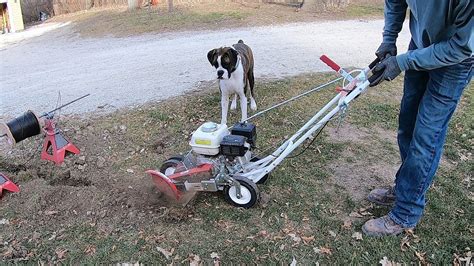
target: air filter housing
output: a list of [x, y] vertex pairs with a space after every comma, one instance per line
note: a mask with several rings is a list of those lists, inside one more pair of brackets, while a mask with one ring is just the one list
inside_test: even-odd
[[221, 154], [226, 156], [235, 157], [244, 156], [250, 145], [246, 142], [247, 138], [243, 136], [237, 135], [228, 135], [223, 138], [223, 139], [220, 145], [220, 152]]

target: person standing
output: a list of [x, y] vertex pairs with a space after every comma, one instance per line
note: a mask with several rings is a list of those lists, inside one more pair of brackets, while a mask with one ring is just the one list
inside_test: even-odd
[[[400, 107], [398, 133], [397, 139], [401, 158], [401, 166], [396, 174], [394, 187], [373, 189], [368, 196], [368, 200], [377, 204], [392, 206], [390, 212], [385, 216], [367, 221], [362, 227], [362, 231], [369, 236], [397, 235], [407, 229], [413, 228], [420, 222], [426, 203], [425, 195], [432, 182], [440, 160], [449, 122], [464, 91], [472, 78], [473, 54], [474, 41], [472, 36], [473, 32], [473, 0], [438, 0], [434, 1], [416, 0], [385, 0], [383, 40], [375, 54], [380, 61], [373, 69], [373, 76], [369, 78], [372, 87], [384, 81], [390, 81], [396, 78], [401, 72], [405, 72], [403, 94]], [[405, 20], [407, 8], [409, 8], [411, 40], [407, 52], [397, 55], [396, 40]]]

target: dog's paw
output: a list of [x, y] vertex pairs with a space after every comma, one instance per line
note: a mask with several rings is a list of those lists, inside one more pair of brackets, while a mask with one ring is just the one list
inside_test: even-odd
[[237, 108], [237, 102], [236, 101], [232, 101], [230, 108], [232, 110], [236, 110]]
[[256, 109], [257, 111], [257, 106], [255, 101], [252, 97], [251, 99], [251, 101], [250, 105], [251, 109], [255, 111]]

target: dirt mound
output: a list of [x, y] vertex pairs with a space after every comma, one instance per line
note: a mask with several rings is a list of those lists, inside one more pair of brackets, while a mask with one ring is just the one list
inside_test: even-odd
[[[57, 227], [50, 223], [69, 226], [79, 223], [93, 223], [104, 231], [112, 231], [117, 225], [134, 226], [138, 224], [152, 225], [158, 219], [174, 222], [182, 221], [186, 218], [170, 211], [169, 204], [154, 187], [150, 177], [145, 174], [146, 169], [153, 168], [154, 160], [162, 161], [154, 144], [137, 147], [133, 139], [127, 137], [125, 133], [130, 130], [123, 124], [109, 124], [110, 118], [103, 117], [94, 123], [101, 126], [92, 126], [90, 120], [82, 120], [62, 118], [62, 128], [69, 129], [66, 133], [81, 150], [81, 154], [67, 157], [64, 163], [60, 166], [40, 160], [40, 151], [36, 149], [41, 139], [27, 139], [9, 151], [8, 161], [5, 157], [0, 162], [0, 171], [10, 176], [13, 181], [20, 185], [21, 192], [16, 194], [7, 194], [0, 208], [14, 213], [17, 218], [39, 226]], [[156, 143], [168, 143], [164, 140], [156, 139]]]
[[[332, 174], [331, 178], [333, 182], [346, 189], [351, 198], [356, 201], [360, 201], [365, 199], [370, 190], [376, 187], [392, 185], [395, 174], [398, 169], [400, 161], [396, 144], [396, 131], [390, 131], [379, 128], [358, 128], [346, 122], [338, 128], [334, 127], [328, 129], [328, 135], [330, 140], [334, 142], [345, 143], [350, 143], [339, 158], [333, 161], [329, 166]], [[385, 154], [381, 158], [380, 154]]]

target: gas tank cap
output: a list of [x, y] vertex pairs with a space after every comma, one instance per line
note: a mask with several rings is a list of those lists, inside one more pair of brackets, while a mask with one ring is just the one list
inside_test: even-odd
[[215, 132], [218, 128], [218, 124], [213, 122], [208, 122], [204, 123], [202, 127], [202, 131], [207, 133], [211, 132]]

